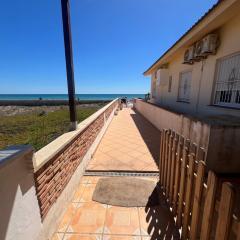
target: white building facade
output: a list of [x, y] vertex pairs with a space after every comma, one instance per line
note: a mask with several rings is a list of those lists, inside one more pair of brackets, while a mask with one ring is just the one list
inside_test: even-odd
[[240, 1], [236, 0], [226, 0], [220, 1], [182, 37], [161, 57], [144, 73], [147, 76], [151, 76], [151, 99], [150, 101], [161, 106], [185, 113], [203, 115], [230, 115], [240, 117]]

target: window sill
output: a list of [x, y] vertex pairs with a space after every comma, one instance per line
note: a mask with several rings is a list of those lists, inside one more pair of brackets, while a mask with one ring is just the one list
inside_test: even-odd
[[175, 102], [183, 103], [190, 104], [190, 101], [178, 100]]
[[222, 108], [226, 109], [239, 110], [240, 110], [240, 108], [236, 107], [227, 106], [219, 105], [211, 104], [207, 106], [211, 107]]

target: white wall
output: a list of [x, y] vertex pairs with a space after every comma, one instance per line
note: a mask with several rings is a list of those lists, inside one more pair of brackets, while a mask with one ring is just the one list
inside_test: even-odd
[[171, 129], [178, 133], [186, 138], [188, 138], [193, 142], [204, 148], [207, 154], [205, 161], [206, 161], [207, 168], [213, 170], [218, 173], [240, 173], [240, 163], [239, 159], [240, 151], [240, 127], [212, 125], [185, 115], [175, 113], [154, 105], [141, 100], [136, 99], [134, 102], [134, 106], [136, 110], [140, 113], [147, 119], [155, 126], [160, 130], [164, 129]]
[[[169, 76], [172, 76], [172, 90], [169, 94], [168, 89], [168, 85], [160, 88], [159, 95], [156, 99], [156, 102], [182, 112], [209, 115], [227, 114], [234, 115], [240, 117], [240, 111], [236, 109], [230, 109], [221, 107], [211, 106], [212, 90], [214, 86], [214, 80], [216, 60], [218, 59], [237, 52], [240, 52], [240, 15], [233, 18], [222, 26], [219, 30], [219, 34], [221, 43], [216, 55], [208, 56], [208, 58], [201, 62], [197, 62], [191, 65], [182, 64], [185, 48], [179, 53], [174, 55], [172, 59], [169, 63]], [[177, 102], [179, 79], [180, 72], [187, 70], [191, 70], [192, 72], [191, 95], [190, 99], [190, 103]], [[199, 101], [198, 98], [198, 93], [199, 95]]]
[[196, 119], [191, 118], [187, 116], [170, 111], [150, 104], [136, 98], [134, 105], [135, 109], [140, 113], [157, 128], [161, 131], [163, 129], [171, 129], [180, 134], [203, 147], [207, 150], [210, 132], [210, 126], [207, 124]]
[[41, 219], [34, 183], [32, 159], [33, 153], [33, 149], [29, 146], [16, 146], [5, 150], [0, 151], [0, 240], [17, 240], [37, 239], [37, 237], [41, 228]]

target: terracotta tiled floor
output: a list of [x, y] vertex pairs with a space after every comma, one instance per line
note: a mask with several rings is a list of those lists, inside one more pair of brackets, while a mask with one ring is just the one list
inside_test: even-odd
[[[154, 207], [130, 208], [119, 207], [102, 204], [92, 201], [92, 194], [97, 182], [100, 177], [83, 177], [72, 201], [69, 205], [59, 224], [58, 228], [52, 239], [53, 240], [114, 240], [146, 240], [169, 239], [179, 239], [170, 213], [164, 202], [159, 205]], [[157, 183], [157, 178], [144, 178], [153, 181]]]
[[[139, 207], [127, 208], [107, 205], [92, 201], [92, 196], [97, 183], [100, 177], [82, 177], [82, 178], [71, 202], [68, 206], [63, 217], [59, 220], [59, 225], [52, 239], [53, 240], [112, 240], [147, 240], [170, 239], [179, 239], [177, 231], [174, 225], [174, 221], [167, 207], [165, 200], [160, 201], [159, 206], [151, 207]], [[159, 131], [140, 115], [129, 108], [124, 108], [118, 115], [114, 117], [112, 121], [87, 168], [88, 171], [154, 171], [158, 172], [160, 137]], [[157, 183], [157, 178], [144, 178]]]
[[90, 163], [87, 168], [87, 170], [109, 171], [113, 170], [139, 171], [158, 171], [159, 152], [160, 144], [160, 132], [143, 117], [140, 114], [129, 108], [123, 108], [123, 110], [119, 111], [118, 115], [114, 117], [111, 123], [99, 145]]

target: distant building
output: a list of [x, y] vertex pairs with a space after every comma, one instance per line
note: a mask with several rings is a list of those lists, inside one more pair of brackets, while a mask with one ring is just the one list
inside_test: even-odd
[[151, 76], [151, 97], [150, 101], [159, 105], [165, 107], [185, 113], [207, 115], [229, 115], [240, 116], [240, 17], [240, 0], [220, 0], [196, 23], [143, 74], [146, 76]]

